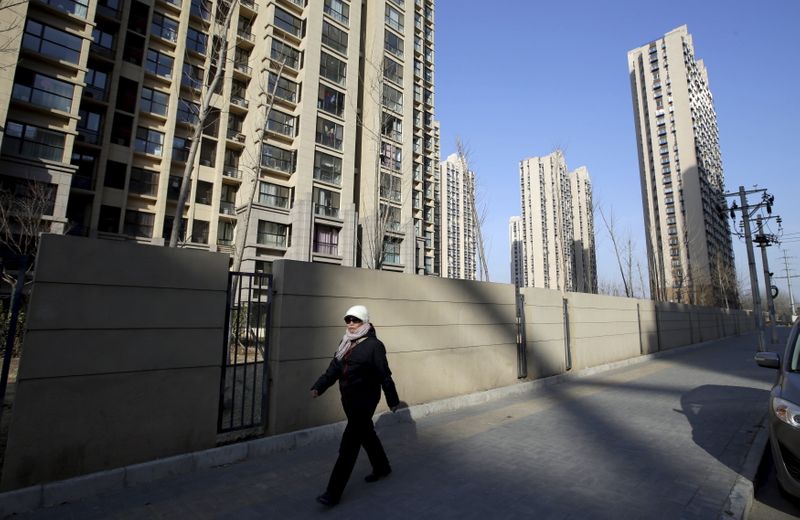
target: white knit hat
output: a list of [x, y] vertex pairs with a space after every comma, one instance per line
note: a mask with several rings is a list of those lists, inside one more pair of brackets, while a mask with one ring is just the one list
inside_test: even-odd
[[366, 307], [362, 305], [355, 305], [348, 309], [344, 316], [352, 316], [359, 319], [364, 323], [369, 323], [369, 315], [368, 311]]

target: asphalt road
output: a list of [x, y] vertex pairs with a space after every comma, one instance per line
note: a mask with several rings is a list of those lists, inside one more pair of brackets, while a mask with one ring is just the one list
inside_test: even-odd
[[755, 495], [753, 504], [748, 516], [748, 520], [792, 520], [800, 518], [800, 499], [793, 499], [782, 494], [779, 489], [775, 473], [774, 463], [769, 444], [767, 444], [755, 481]]

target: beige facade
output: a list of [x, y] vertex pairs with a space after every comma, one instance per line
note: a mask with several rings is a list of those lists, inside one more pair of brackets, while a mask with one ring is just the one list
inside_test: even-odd
[[452, 154], [440, 163], [441, 178], [442, 242], [442, 276], [449, 278], [475, 280], [477, 267], [476, 230], [473, 210], [475, 202], [475, 174], [471, 171], [465, 172], [457, 154]]
[[720, 212], [724, 182], [716, 117], [706, 69], [702, 60], [695, 59], [692, 37], [684, 25], [658, 39], [628, 52], [628, 60], [636, 127], [649, 266], [651, 293], [655, 299], [688, 303], [719, 304], [737, 300], [730, 232], [725, 215]]
[[520, 287], [538, 287], [579, 292], [596, 292], [597, 285], [592, 211], [591, 186], [586, 168], [582, 167], [573, 172], [568, 172], [563, 154], [558, 150], [546, 156], [529, 158], [520, 162], [520, 184], [522, 208], [522, 277], [511, 280]]
[[[169, 239], [192, 132], [215, 69], [211, 59], [221, 42], [227, 42], [224, 75], [213, 95], [194, 163], [190, 192], [183, 215], [183, 246], [242, 255], [241, 269], [270, 270], [271, 261], [281, 258], [412, 272], [439, 273], [434, 247], [436, 198], [434, 189], [438, 146], [433, 117], [433, 0], [395, 0], [360, 2], [341, 0], [241, 0], [233, 2], [231, 22], [226, 33], [221, 0], [63, 0], [33, 0], [27, 4], [19, 61], [0, 87], [0, 115], [6, 131], [0, 161], [2, 185], [20, 191], [32, 179], [54, 185], [54, 229], [94, 238], [120, 239], [159, 245]], [[6, 103], [3, 92], [14, 92]]]

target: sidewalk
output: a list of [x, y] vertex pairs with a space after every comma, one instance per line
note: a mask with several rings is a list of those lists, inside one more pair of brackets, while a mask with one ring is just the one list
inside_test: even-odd
[[755, 337], [750, 335], [707, 343], [636, 364], [539, 388], [522, 395], [416, 419], [406, 412], [403, 421], [379, 419], [378, 429], [395, 470], [389, 478], [369, 485], [361, 478], [370, 471], [366, 456], [362, 454], [340, 505], [330, 510], [318, 505], [313, 498], [323, 491], [336, 456], [338, 441], [327, 441], [260, 458], [157, 481], [13, 517], [36, 519], [117, 519], [384, 518], [451, 518], [624, 519], [716, 519], [724, 508], [764, 417], [769, 389], [775, 373], [754, 363]]

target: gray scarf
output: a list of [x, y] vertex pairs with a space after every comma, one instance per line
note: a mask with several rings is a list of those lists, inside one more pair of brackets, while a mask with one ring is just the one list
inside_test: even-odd
[[364, 338], [371, 329], [371, 323], [363, 323], [355, 332], [351, 333], [346, 331], [336, 352], [335, 357], [340, 360], [356, 345], [357, 345], [360, 339]]

